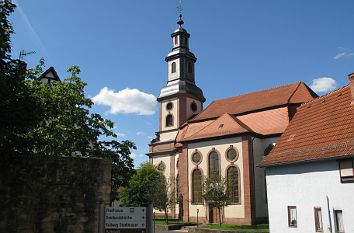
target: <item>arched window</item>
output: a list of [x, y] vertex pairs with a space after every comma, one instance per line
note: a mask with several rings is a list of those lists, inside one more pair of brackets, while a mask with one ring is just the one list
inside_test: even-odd
[[216, 151], [212, 151], [209, 155], [209, 177], [211, 177], [213, 175], [219, 175], [219, 162], [218, 153]]
[[166, 117], [166, 127], [174, 126], [173, 125], [173, 116], [170, 114], [169, 113]]
[[192, 203], [195, 204], [202, 204], [202, 174], [200, 169], [195, 169], [192, 174]]
[[171, 67], [171, 73], [175, 73], [176, 71], [176, 62], [172, 62]]
[[228, 168], [227, 173], [227, 195], [229, 202], [233, 204], [237, 204], [240, 203], [239, 186], [239, 176], [238, 169], [234, 166], [232, 166]]

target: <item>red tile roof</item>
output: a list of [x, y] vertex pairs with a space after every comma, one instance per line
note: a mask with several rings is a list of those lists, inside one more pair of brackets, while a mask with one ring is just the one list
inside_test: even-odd
[[323, 159], [335, 158], [350, 155], [354, 155], [354, 105], [351, 105], [352, 97], [349, 85], [318, 98], [301, 106], [287, 128], [275, 147], [267, 157], [261, 162], [260, 166], [270, 166]]
[[259, 112], [255, 112], [240, 116], [233, 116], [227, 113], [214, 120], [209, 120], [198, 122], [191, 122], [183, 127], [179, 132], [176, 139], [177, 142], [183, 142], [225, 136], [251, 132], [262, 135], [271, 135], [283, 133], [289, 122], [288, 117], [288, 110], [286, 106], [281, 108], [272, 109]]
[[297, 104], [306, 102], [311, 100], [317, 96], [313, 91], [302, 82], [298, 82], [291, 84], [287, 85], [269, 89], [237, 96], [225, 99], [218, 100], [214, 101], [203, 111], [196, 116], [190, 121], [196, 121], [208, 119], [214, 119], [226, 113], [233, 115], [245, 114], [245, 113], [284, 105], [289, 104]]

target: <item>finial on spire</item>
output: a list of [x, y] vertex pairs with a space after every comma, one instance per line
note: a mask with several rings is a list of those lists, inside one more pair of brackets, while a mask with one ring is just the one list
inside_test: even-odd
[[180, 13], [179, 18], [177, 22], [177, 24], [179, 25], [180, 29], [184, 23], [184, 21], [182, 19], [182, 13], [181, 15]]

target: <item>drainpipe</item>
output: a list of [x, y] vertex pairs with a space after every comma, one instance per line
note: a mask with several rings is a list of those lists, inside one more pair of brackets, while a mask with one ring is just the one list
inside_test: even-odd
[[252, 160], [252, 172], [253, 176], [252, 183], [252, 190], [251, 190], [253, 194], [252, 197], [253, 197], [251, 201], [252, 202], [255, 204], [250, 206], [254, 206], [254, 210], [253, 212], [251, 207], [251, 216], [253, 220], [254, 218], [254, 222], [251, 221], [253, 226], [253, 224], [256, 224], [256, 205], [255, 188], [255, 176], [254, 159], [254, 141], [256, 137], [254, 135], [253, 139], [251, 136], [251, 153], [250, 153]]
[[326, 195], [327, 207], [328, 213], [329, 223], [329, 227], [331, 233], [332, 231], [332, 223], [330, 209], [329, 201], [329, 197]]

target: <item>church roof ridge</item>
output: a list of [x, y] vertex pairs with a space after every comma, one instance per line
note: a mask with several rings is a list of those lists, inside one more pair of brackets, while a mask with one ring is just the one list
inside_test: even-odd
[[318, 96], [303, 82], [296, 82], [289, 84], [280, 86], [258, 91], [243, 94], [223, 99], [215, 100], [206, 108], [194, 118], [189, 121], [191, 122], [209, 119], [214, 119], [225, 113], [236, 115], [243, 114], [255, 111], [258, 111], [284, 105], [291, 104], [300, 104], [311, 100]]

